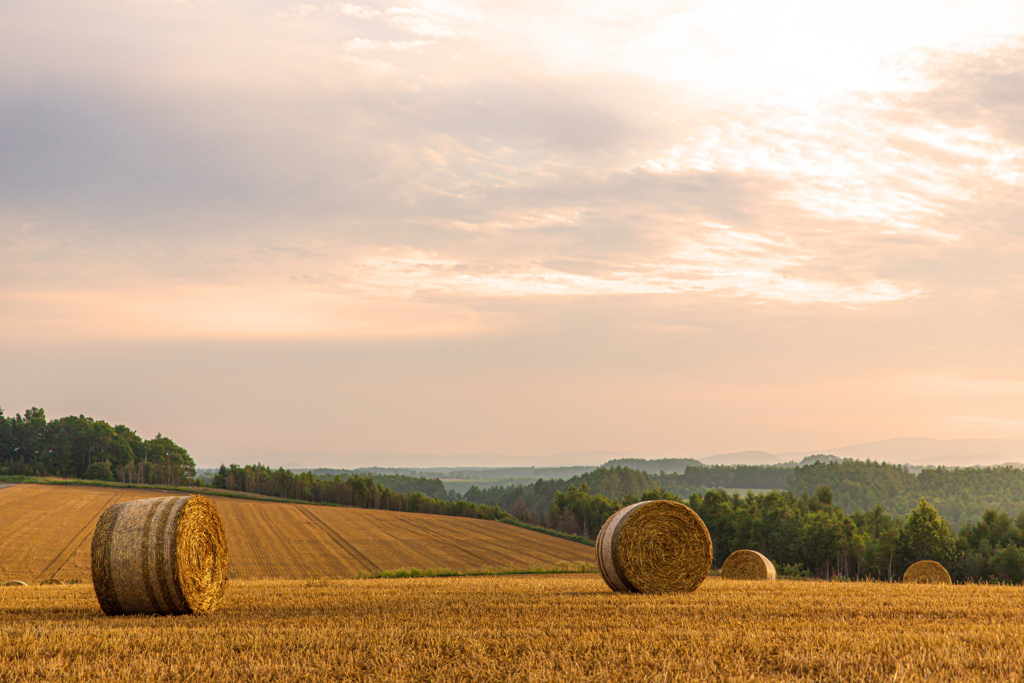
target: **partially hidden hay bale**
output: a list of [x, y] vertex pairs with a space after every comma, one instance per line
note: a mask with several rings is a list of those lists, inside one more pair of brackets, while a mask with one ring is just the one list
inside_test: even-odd
[[939, 562], [928, 560], [923, 560], [914, 563], [907, 569], [903, 576], [903, 583], [922, 583], [951, 584], [951, 578], [948, 572]]
[[13, 580], [4, 583], [3, 586], [8, 586], [12, 587], [19, 586], [25, 586], [29, 585], [25, 582], [17, 580]]
[[222, 524], [215, 507], [205, 498], [199, 495], [187, 497], [162, 497], [115, 504], [107, 508], [98, 521], [92, 543], [92, 579], [102, 611], [109, 615], [132, 614], [201, 614], [213, 610], [225, 593], [228, 576], [228, 552]]
[[56, 578], [50, 578], [40, 582], [40, 585], [63, 585], [64, 581], [60, 579]]
[[662, 593], [695, 590], [708, 575], [712, 559], [712, 546], [709, 532], [700, 517], [687, 506], [673, 501], [656, 500], [637, 503], [619, 510], [607, 520], [598, 535], [596, 546], [598, 565], [603, 578], [612, 590], [645, 593]]
[[721, 570], [722, 579], [737, 580], [767, 580], [771, 581], [776, 579], [776, 571], [772, 562], [765, 556], [757, 551], [742, 549], [730, 554], [723, 564]]

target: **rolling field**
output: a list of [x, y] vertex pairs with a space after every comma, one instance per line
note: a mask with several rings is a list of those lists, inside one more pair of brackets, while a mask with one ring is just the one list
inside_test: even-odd
[[[444, 569], [470, 571], [481, 569], [548, 567], [560, 562], [595, 562], [593, 547], [497, 522], [445, 516], [271, 502], [209, 496], [222, 518], [229, 547], [231, 577], [243, 579], [329, 577], [348, 577], [400, 569]], [[18, 485], [0, 488], [0, 581], [19, 580], [34, 583], [48, 578], [91, 581], [90, 559], [92, 534], [99, 515], [111, 503], [165, 495], [158, 491], [81, 486]]]
[[1020, 680], [1024, 665], [1023, 588], [1005, 586], [798, 582], [757, 583], [709, 579], [692, 594], [661, 596], [612, 594], [595, 574], [376, 580], [232, 581], [223, 607], [203, 617], [104, 617], [89, 585], [0, 588], [0, 681], [79, 680], [255, 680], [571, 681], [989, 681]]

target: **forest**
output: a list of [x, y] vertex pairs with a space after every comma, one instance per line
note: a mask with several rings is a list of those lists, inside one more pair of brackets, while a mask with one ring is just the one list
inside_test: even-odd
[[828, 462], [820, 461], [797, 467], [701, 465], [688, 464], [684, 472], [653, 474], [628, 467], [606, 465], [593, 471], [564, 480], [539, 480], [533, 484], [507, 487], [471, 488], [465, 495], [465, 499], [482, 504], [499, 505], [521, 516], [539, 519], [547, 515], [556, 491], [586, 484], [592, 494], [613, 498], [641, 495], [649, 490], [661, 490], [681, 498], [713, 489], [727, 489], [737, 493], [777, 491], [790, 491], [795, 494], [812, 494], [822, 486], [828, 486], [833, 492], [835, 504], [847, 514], [868, 511], [879, 505], [890, 514], [902, 517], [910, 513], [922, 498], [926, 498], [955, 529], [968, 522], [979, 519], [989, 509], [1014, 517], [1024, 509], [1024, 470], [1012, 466], [956, 468], [926, 468], [915, 474], [908, 466], [866, 461], [836, 459]]
[[42, 408], [31, 408], [8, 419], [0, 408], [0, 475], [48, 476], [132, 483], [178, 485], [194, 483], [196, 473], [194, 461], [185, 449], [158, 433], [154, 438], [145, 441], [134, 431], [123, 425], [112, 426], [106, 422], [83, 416], [70, 416], [48, 421]]

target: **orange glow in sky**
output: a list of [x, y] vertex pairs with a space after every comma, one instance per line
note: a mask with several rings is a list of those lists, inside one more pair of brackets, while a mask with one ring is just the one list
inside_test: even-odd
[[678, 455], [745, 450], [807, 451], [902, 436], [1024, 439], [1024, 117], [1024, 6], [1019, 2], [616, 2], [221, 2], [70, 0], [60, 5], [16, 0], [0, 7], [0, 351], [0, 403], [8, 414], [39, 404], [52, 416], [81, 413], [176, 438], [202, 462], [266, 460], [268, 454], [393, 452], [464, 454], [468, 464], [493, 464], [482, 452], [520, 456], [597, 451]]

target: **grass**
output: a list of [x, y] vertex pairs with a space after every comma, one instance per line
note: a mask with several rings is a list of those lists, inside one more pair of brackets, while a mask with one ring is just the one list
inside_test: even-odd
[[460, 571], [445, 569], [402, 569], [391, 571], [380, 571], [367, 575], [362, 574], [355, 578], [360, 579], [446, 577], [471, 576], [495, 576], [532, 574], [597, 573], [596, 565], [584, 562], [560, 562], [553, 566], [524, 568], [510, 567], [495, 569], [486, 568], [473, 571]]
[[602, 681], [1018, 681], [1024, 668], [1023, 588], [1008, 586], [938, 586], [853, 582], [727, 582], [711, 578], [691, 594], [657, 596], [612, 594], [594, 574], [422, 578], [418, 580], [233, 581], [222, 609], [203, 617], [104, 617], [89, 586], [37, 586], [0, 590], [0, 681], [30, 682], [51, 680], [146, 681], [214, 680], [232, 683], [244, 681]]
[[523, 522], [513, 517], [507, 517], [497, 521], [522, 528], [538, 532], [591, 546], [596, 546], [596, 542], [588, 538], [538, 526]]

